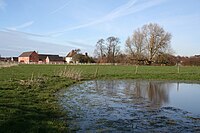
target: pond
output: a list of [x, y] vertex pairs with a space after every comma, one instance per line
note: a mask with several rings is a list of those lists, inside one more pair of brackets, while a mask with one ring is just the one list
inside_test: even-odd
[[158, 81], [130, 80], [95, 80], [93, 81], [87, 81], [82, 84], [75, 85], [67, 89], [61, 91], [61, 95], [60, 102], [63, 108], [68, 112], [67, 121], [68, 127], [71, 131], [82, 132], [148, 132], [200, 132], [200, 84], [194, 84], [174, 82]]

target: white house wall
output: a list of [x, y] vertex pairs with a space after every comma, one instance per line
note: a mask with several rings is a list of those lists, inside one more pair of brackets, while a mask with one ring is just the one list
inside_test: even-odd
[[67, 63], [73, 62], [72, 57], [66, 57], [65, 60]]

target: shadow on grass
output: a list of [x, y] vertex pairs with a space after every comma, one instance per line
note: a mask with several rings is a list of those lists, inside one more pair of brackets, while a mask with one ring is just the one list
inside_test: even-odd
[[[0, 133], [28, 133], [32, 132], [36, 133], [41, 132], [41, 133], [52, 132], [67, 132], [66, 123], [61, 120], [61, 118], [63, 114], [59, 109], [59, 108], [55, 100], [57, 100], [51, 96], [52, 90], [49, 88], [45, 88], [41, 89], [35, 88], [27, 89], [26, 87], [14, 85], [9, 84], [9, 86], [0, 87]], [[48, 98], [49, 102], [45, 102]]]
[[57, 114], [51, 111], [44, 110], [44, 111], [39, 109], [29, 108], [21, 106], [9, 105], [0, 105], [0, 110], [4, 112], [3, 120], [0, 121], [2, 121], [0, 125], [0, 132], [12, 133], [31, 132], [64, 132], [65, 129], [61, 127], [59, 127], [57, 119], [59, 119], [58, 118]]

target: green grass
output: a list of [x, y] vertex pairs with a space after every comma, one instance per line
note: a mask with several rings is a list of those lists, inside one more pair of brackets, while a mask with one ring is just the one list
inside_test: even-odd
[[[178, 73], [177, 67], [173, 66], [167, 66], [163, 67], [155, 66], [139, 66], [136, 74], [136, 66], [121, 66], [81, 65], [72, 65], [68, 66], [64, 65], [20, 65], [12, 67], [0, 69], [0, 132], [43, 132], [67, 132], [68, 130], [66, 127], [65, 119], [67, 119], [66, 114], [61, 108], [58, 103], [56, 94], [60, 89], [65, 88], [73, 84], [79, 82], [68, 78], [58, 76], [58, 74], [61, 70], [68, 69], [73, 69], [77, 70], [82, 71], [82, 80], [101, 79], [145, 79], [168, 80], [176, 80], [191, 81], [200, 82], [200, 67], [180, 67], [180, 73]], [[31, 84], [21, 84], [26, 82]]]

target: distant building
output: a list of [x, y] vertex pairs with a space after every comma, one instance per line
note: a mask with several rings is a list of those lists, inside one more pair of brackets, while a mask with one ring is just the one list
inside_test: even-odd
[[0, 57], [0, 62], [18, 62], [18, 57]]
[[14, 62], [18, 62], [18, 57], [11, 57], [11, 61]]
[[[30, 63], [48, 64], [63, 64], [65, 61], [64, 57], [60, 57], [59, 55], [43, 54], [38, 54], [38, 53], [34, 51], [29, 51], [31, 52], [23, 52], [18, 58], [18, 62], [23, 63], [29, 64]], [[13, 60], [16, 60], [14, 57]]]
[[58, 55], [48, 55], [46, 59], [46, 63], [49, 64], [63, 64], [65, 61], [63, 57], [59, 57]]
[[42, 54], [39, 54], [39, 63], [54, 64], [63, 64], [65, 62], [64, 57], [61, 57], [58, 55]]
[[200, 58], [200, 55], [196, 55], [193, 57]]
[[0, 57], [0, 61], [3, 62], [11, 62], [11, 57]]
[[29, 64], [30, 63], [37, 63], [39, 61], [39, 57], [37, 52], [33, 51], [28, 51], [30, 52], [23, 52], [18, 58], [18, 62], [23, 63]]
[[73, 56], [77, 54], [77, 51], [73, 50], [72, 51], [68, 53], [65, 59], [66, 63], [75, 63], [73, 60]]
[[39, 55], [39, 59], [38, 63], [43, 64], [41, 63], [46, 63], [46, 59], [48, 55], [46, 54], [39, 54], [38, 57]]

